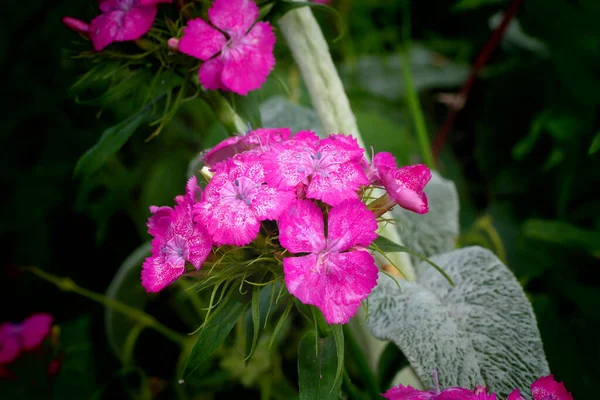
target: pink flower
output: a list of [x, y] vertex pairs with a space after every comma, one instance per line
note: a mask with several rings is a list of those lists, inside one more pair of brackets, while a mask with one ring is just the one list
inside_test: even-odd
[[251, 0], [215, 0], [208, 13], [211, 22], [218, 30], [214, 28], [203, 20], [199, 18], [189, 21], [183, 32], [183, 36], [179, 43], [179, 51], [204, 61], [199, 71], [199, 80], [206, 88], [211, 90], [224, 89], [243, 95], [252, 90], [258, 89], [264, 82], [275, 64], [273, 53], [274, 46], [276, 39], [271, 26], [268, 22], [255, 22], [259, 16], [259, 7]]
[[21, 323], [12, 323], [6, 322], [0, 325], [0, 366], [10, 363], [16, 359], [22, 351], [31, 350], [41, 345], [43, 341], [50, 333], [53, 321], [53, 317], [45, 313], [35, 313], [26, 319]]
[[148, 224], [149, 232], [154, 238], [152, 242], [152, 255], [146, 259], [142, 267], [141, 279], [143, 287], [149, 292], [158, 292], [179, 278], [185, 271], [187, 261], [198, 271], [210, 252], [212, 245], [210, 237], [203, 226], [194, 222], [192, 212], [194, 204], [201, 198], [201, 192], [194, 176], [188, 182], [186, 194], [176, 198], [177, 205], [173, 209], [169, 207], [158, 207], [152, 206], [150, 209], [153, 214], [149, 219]]
[[378, 271], [373, 258], [364, 247], [368, 246], [376, 237], [377, 222], [374, 216], [360, 200], [351, 199], [334, 206], [329, 210], [327, 238], [324, 233], [324, 219], [321, 210], [316, 203], [308, 200], [296, 200], [281, 216], [279, 222], [280, 244], [291, 253], [310, 253], [307, 255], [284, 258], [283, 263], [286, 284], [288, 291], [304, 303], [314, 305], [322, 311], [328, 323], [345, 323], [356, 313], [361, 301], [365, 299], [376, 284]]
[[392, 388], [385, 393], [381, 395], [389, 400], [480, 400], [480, 398], [475, 395], [473, 391], [467, 389], [456, 387], [449, 388], [441, 391], [421, 391], [409, 386], [398, 385], [400, 386]]
[[169, 3], [173, 0], [102, 0], [99, 7], [102, 13], [91, 21], [89, 31], [89, 36], [96, 51], [100, 51], [113, 42], [120, 42], [134, 40], [138, 39], [149, 31], [155, 18], [157, 11], [157, 3]]
[[[557, 382], [552, 375], [548, 375], [540, 378], [531, 384], [531, 392], [533, 396], [533, 400], [573, 400], [572, 394], [568, 392], [565, 386], [562, 382]], [[521, 395], [518, 388], [513, 391], [509, 395], [507, 400], [526, 400]]]
[[78, 19], [66, 16], [62, 18], [62, 21], [64, 25], [73, 31], [79, 33], [88, 37], [90, 25], [87, 23]]
[[332, 135], [325, 139], [321, 140], [311, 131], [301, 131], [293, 139], [275, 144], [266, 157], [266, 166], [269, 183], [281, 188], [295, 188], [300, 184], [304, 184], [307, 198], [317, 199], [331, 205], [336, 205], [347, 199], [358, 199], [357, 191], [363, 185], [370, 183], [361, 166], [364, 151], [358, 145], [354, 138], [340, 134]]
[[197, 221], [206, 225], [213, 241], [219, 245], [227, 245], [244, 246], [256, 238], [260, 228], [260, 221], [267, 220], [276, 220], [279, 216], [288, 206], [295, 196], [294, 192], [281, 190], [270, 186], [266, 183], [264, 170], [260, 156], [251, 154], [240, 154], [221, 163], [218, 170], [206, 187], [204, 200], [194, 206]]
[[[394, 159], [392, 155], [388, 153], [378, 153], [374, 159], [374, 164], [377, 169], [377, 176], [387, 192], [393, 201], [402, 207], [420, 214], [426, 214], [429, 210], [428, 203], [426, 195], [423, 190], [431, 178], [431, 172], [428, 167], [422, 164], [406, 166], [401, 168], [396, 168]], [[390, 207], [395, 204], [391, 203]]]
[[475, 390], [474, 389], [475, 398], [478, 400], [497, 400], [497, 398], [496, 394], [492, 393], [488, 393], [487, 387], [483, 386], [477, 386]]
[[286, 140], [291, 136], [292, 132], [290, 128], [261, 128], [251, 131], [244, 135], [237, 135], [226, 139], [207, 152], [203, 157], [203, 161], [210, 166], [214, 166], [218, 163], [232, 157], [236, 154], [257, 148], [262, 152], [268, 150], [270, 145], [274, 143]]

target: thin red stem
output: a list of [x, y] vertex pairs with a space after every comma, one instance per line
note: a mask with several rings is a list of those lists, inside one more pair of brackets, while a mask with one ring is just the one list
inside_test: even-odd
[[[513, 0], [509, 8], [504, 14], [502, 21], [493, 32], [490, 38], [478, 56], [476, 61], [472, 68], [470, 73], [461, 90], [457, 96], [462, 100], [460, 105], [466, 104], [468, 95], [480, 72], [485, 65], [488, 59], [497, 46], [510, 22], [517, 13], [524, 0]], [[437, 134], [433, 146], [433, 151], [436, 162], [442, 149], [455, 120], [458, 112], [463, 107], [450, 107], [445, 120]]]

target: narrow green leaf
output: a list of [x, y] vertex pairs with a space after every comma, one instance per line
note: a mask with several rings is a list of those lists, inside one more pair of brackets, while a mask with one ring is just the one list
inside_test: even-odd
[[330, 327], [335, 341], [337, 361], [337, 365], [333, 387], [341, 387], [344, 369], [344, 339], [343, 324], [331, 324]]
[[319, 338], [316, 331], [309, 331], [300, 342], [298, 350], [299, 397], [300, 400], [337, 400], [340, 398], [341, 384], [341, 379], [336, 379], [336, 372], [338, 361], [336, 347], [336, 340], [333, 335], [325, 338]]
[[[260, 297], [261, 292], [260, 287], [256, 286], [253, 288], [251, 306], [251, 321], [253, 328], [253, 333], [250, 350], [245, 360], [246, 361], [250, 359], [255, 351], [259, 336], [261, 324]], [[263, 288], [264, 291], [267, 288]], [[246, 323], [246, 328], [248, 325]]]
[[[239, 294], [232, 296], [228, 296], [211, 315], [199, 332], [197, 340], [187, 360], [184, 369], [183, 376], [187, 377], [193, 374], [218, 348], [229, 334], [240, 317], [249, 305]], [[231, 290], [237, 290], [237, 288]]]
[[294, 304], [294, 301], [290, 299], [287, 303], [286, 307], [283, 312], [280, 318], [273, 331], [269, 344], [269, 350], [270, 350], [275, 342], [276, 339], [279, 332], [282, 328]]
[[393, 242], [390, 240], [380, 235], [374, 242], [374, 250], [380, 250], [385, 253], [394, 252], [405, 252], [426, 262], [432, 266], [453, 286], [454, 286], [454, 282], [450, 277], [441, 267], [434, 263], [428, 258], [420, 254], [416, 253], [404, 246]]
[[600, 132], [598, 132], [595, 136], [592, 142], [588, 151], [589, 156], [594, 154], [600, 150]]
[[134, 114], [118, 124], [104, 131], [98, 142], [83, 155], [78, 161], [75, 168], [74, 175], [86, 177], [100, 168], [105, 163], [107, 159], [118, 151], [126, 143], [129, 138], [142, 123], [151, 111], [151, 107], [146, 107], [138, 113]]
[[523, 228], [523, 233], [525, 237], [564, 246], [584, 249], [593, 254], [600, 252], [600, 231], [582, 229], [568, 223], [554, 220], [544, 220], [530, 219], [525, 222]]
[[378, 360], [377, 369], [377, 378], [379, 387], [382, 392], [392, 386], [392, 382], [397, 373], [405, 367], [410, 365], [405, 355], [403, 354], [395, 343], [391, 342], [387, 344]]

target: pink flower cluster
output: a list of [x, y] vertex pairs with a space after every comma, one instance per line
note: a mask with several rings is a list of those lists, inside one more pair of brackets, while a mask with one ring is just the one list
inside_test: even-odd
[[32, 350], [40, 346], [43, 341], [50, 333], [53, 321], [52, 315], [44, 313], [35, 313], [20, 323], [13, 323], [7, 322], [0, 324], [0, 367], [11, 363], [17, 359], [22, 352]]
[[289, 254], [283, 260], [283, 271], [288, 291], [304, 303], [314, 305], [320, 309], [329, 323], [346, 323], [377, 283], [378, 268], [367, 248], [377, 237], [377, 216], [363, 203], [361, 195], [367, 186], [383, 186], [387, 191], [385, 203], [388, 208], [396, 204], [420, 213], [427, 212], [427, 199], [422, 190], [432, 175], [424, 165], [398, 168], [389, 152], [377, 154], [373, 163], [369, 163], [354, 138], [335, 133], [322, 140], [311, 131], [302, 131], [293, 136], [289, 128], [276, 129], [259, 129], [225, 140], [205, 154], [204, 160], [214, 174], [202, 194], [194, 177], [189, 181], [186, 195], [176, 198], [176, 207], [150, 207], [153, 214], [148, 224], [150, 234], [154, 236], [152, 256], [143, 265], [142, 282], [147, 291], [159, 291], [184, 273], [186, 261], [198, 270], [210, 252], [212, 246], [246, 246], [256, 239], [263, 220], [277, 221], [279, 243]]
[[[400, 386], [392, 388], [381, 396], [389, 400], [497, 400], [496, 394], [487, 392], [487, 388], [479, 386], [474, 390], [471, 390], [458, 387], [452, 387], [444, 390], [428, 391], [423, 391], [407, 386], [400, 385]], [[540, 378], [531, 384], [531, 389], [533, 400], [573, 400], [573, 396], [568, 392], [562, 382], [557, 382], [551, 374]], [[507, 400], [526, 400], [520, 394], [517, 388], [508, 396]]]

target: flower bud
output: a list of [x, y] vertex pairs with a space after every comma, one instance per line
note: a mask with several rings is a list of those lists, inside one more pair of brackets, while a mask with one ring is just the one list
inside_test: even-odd
[[67, 17], [63, 17], [62, 21], [65, 26], [73, 31], [81, 34], [87, 36], [89, 32], [89, 24], [85, 22], [78, 19], [66, 16]]

